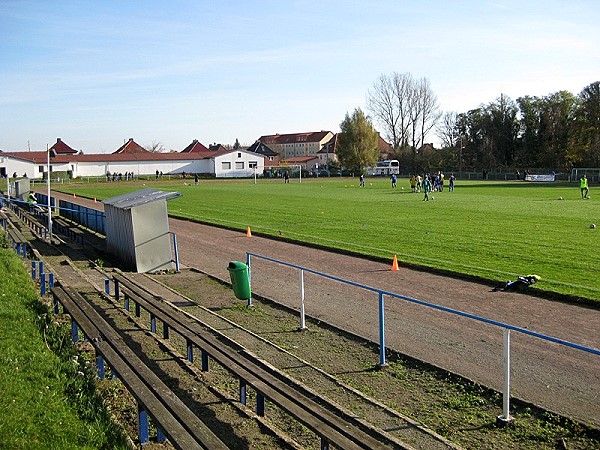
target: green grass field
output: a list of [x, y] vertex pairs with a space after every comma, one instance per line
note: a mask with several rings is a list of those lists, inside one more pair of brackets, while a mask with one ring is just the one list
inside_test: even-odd
[[577, 183], [474, 182], [458, 181], [455, 191], [434, 193], [435, 199], [423, 203], [423, 194], [412, 193], [406, 179], [399, 179], [397, 189], [392, 189], [388, 178], [368, 178], [364, 188], [360, 188], [356, 178], [322, 178], [293, 180], [289, 184], [274, 180], [203, 180], [196, 187], [189, 180], [74, 184], [59, 186], [62, 191], [88, 197], [102, 199], [146, 187], [180, 192], [183, 196], [167, 203], [170, 215], [243, 230], [250, 226], [253, 232], [321, 245], [391, 261], [395, 254], [401, 262], [442, 269], [504, 282], [517, 276], [533, 273], [542, 276], [535, 288], [600, 301], [600, 276], [596, 267], [599, 261], [600, 230], [589, 228], [592, 223], [600, 224], [600, 203], [595, 198], [594, 185], [590, 191], [591, 199], [582, 200]]

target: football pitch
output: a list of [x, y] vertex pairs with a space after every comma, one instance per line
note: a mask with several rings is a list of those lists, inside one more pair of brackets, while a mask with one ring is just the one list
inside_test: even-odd
[[59, 190], [100, 200], [147, 187], [180, 192], [182, 197], [168, 202], [169, 215], [245, 231], [249, 227], [256, 233], [300, 241], [391, 261], [395, 254], [400, 262], [435, 268], [505, 282], [519, 275], [536, 274], [542, 278], [535, 287], [542, 290], [572, 295], [600, 302], [600, 230], [591, 224], [600, 225], [600, 203], [595, 200], [595, 186], [591, 186], [589, 199], [582, 199], [577, 183], [549, 183], [457, 181], [455, 190], [431, 193], [429, 202], [423, 200], [423, 193], [412, 193], [407, 178], [400, 178], [394, 190], [388, 178], [367, 178], [365, 187], [359, 187], [358, 178], [308, 178], [284, 184], [282, 180], [201, 180], [198, 186], [189, 180], [101, 183], [77, 183], [61, 185]]

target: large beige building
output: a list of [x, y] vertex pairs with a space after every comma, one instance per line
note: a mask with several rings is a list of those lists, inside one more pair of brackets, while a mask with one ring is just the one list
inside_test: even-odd
[[316, 157], [326, 143], [330, 141], [334, 134], [329, 131], [320, 131], [318, 132], [313, 132], [286, 134], [278, 134], [261, 136], [258, 140], [266, 145], [281, 156], [279, 158], [283, 160], [295, 157], [302, 157], [311, 156]]

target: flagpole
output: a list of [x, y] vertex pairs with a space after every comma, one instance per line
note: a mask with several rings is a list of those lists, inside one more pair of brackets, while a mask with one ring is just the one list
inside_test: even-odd
[[49, 242], [52, 243], [52, 224], [51, 203], [51, 199], [50, 172], [50, 151], [47, 143], [47, 195], [48, 217], [48, 222]]

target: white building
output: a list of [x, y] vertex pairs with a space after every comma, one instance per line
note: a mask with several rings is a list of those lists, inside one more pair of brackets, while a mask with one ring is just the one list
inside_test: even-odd
[[[250, 177], [255, 174], [262, 174], [264, 169], [264, 157], [260, 154], [239, 150], [228, 150], [221, 147], [217, 150], [210, 150], [195, 140], [180, 153], [152, 153], [140, 146], [131, 138], [112, 154], [83, 154], [72, 149], [59, 138], [56, 144], [50, 148], [50, 172], [67, 172], [71, 178], [100, 176], [104, 176], [108, 173], [132, 173], [136, 176], [143, 175], [153, 175], [158, 171], [165, 175], [196, 174], [213, 176], [220, 178]], [[34, 179], [44, 178], [44, 174], [47, 170], [48, 153], [44, 151], [16, 152], [0, 152], [0, 175], [4, 177], [26, 177]]]

